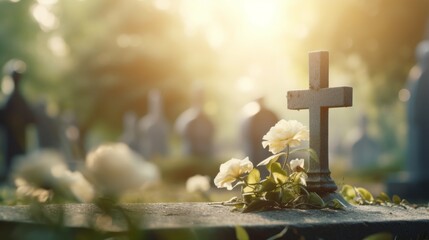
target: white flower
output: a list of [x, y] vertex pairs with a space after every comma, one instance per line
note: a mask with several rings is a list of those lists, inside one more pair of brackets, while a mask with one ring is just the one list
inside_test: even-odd
[[292, 171], [299, 171], [300, 169], [304, 169], [304, 159], [297, 159], [299, 158], [292, 160], [290, 162], [290, 167]]
[[294, 120], [287, 121], [283, 119], [277, 122], [275, 126], [271, 127], [269, 131], [263, 136], [263, 140], [262, 144], [264, 148], [267, 146], [269, 147], [269, 151], [275, 154], [280, 152], [285, 149], [287, 145], [294, 147], [300, 145], [301, 141], [309, 139], [309, 132], [307, 128], [299, 122]]
[[44, 203], [53, 198], [53, 194], [52, 190], [48, 190], [43, 188], [33, 186], [22, 178], [16, 178], [15, 180], [15, 184], [17, 188], [16, 191], [16, 195], [18, 199], [27, 200], [34, 200], [41, 203]]
[[142, 156], [133, 151], [126, 145], [122, 143], [113, 143], [99, 146], [99, 147], [89, 153], [86, 158], [86, 168], [91, 181], [94, 183], [98, 192], [102, 195], [116, 197], [128, 190], [137, 189], [150, 182], [154, 182], [160, 180], [160, 174], [158, 169], [155, 165], [144, 160]]
[[68, 168], [62, 155], [54, 151], [48, 150], [41, 150], [20, 158], [14, 166], [13, 171], [14, 182], [17, 188], [16, 191], [17, 197], [24, 200], [35, 200], [41, 202], [45, 202], [57, 195], [67, 198], [73, 198], [81, 202], [89, 202], [92, 200], [94, 193], [92, 186], [87, 181], [80, 172], [71, 172]]
[[217, 175], [214, 180], [215, 185], [219, 188], [221, 188], [225, 187], [229, 190], [232, 190], [232, 183], [236, 181], [238, 177], [240, 177], [242, 174], [250, 172], [253, 168], [253, 164], [249, 160], [247, 156], [246, 158], [242, 160], [233, 158], [226, 162], [222, 164], [221, 164], [219, 173]]
[[186, 184], [186, 188], [187, 192], [191, 193], [196, 192], [207, 192], [210, 188], [210, 177], [208, 176], [196, 175], [187, 179]]
[[87, 203], [92, 201], [93, 200], [95, 195], [95, 191], [91, 184], [84, 177], [81, 172], [75, 172], [67, 171], [63, 173], [64, 178], [62, 178], [67, 184], [68, 185], [71, 192], [78, 201]]

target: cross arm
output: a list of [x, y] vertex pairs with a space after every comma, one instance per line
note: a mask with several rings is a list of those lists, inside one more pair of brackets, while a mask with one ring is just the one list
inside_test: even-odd
[[288, 103], [288, 109], [293, 109], [297, 110], [302, 109], [308, 109], [311, 107], [347, 107], [352, 106], [352, 94], [353, 92], [351, 87], [337, 87], [333, 88], [324, 88], [316, 90], [305, 90], [289, 91], [287, 95]]

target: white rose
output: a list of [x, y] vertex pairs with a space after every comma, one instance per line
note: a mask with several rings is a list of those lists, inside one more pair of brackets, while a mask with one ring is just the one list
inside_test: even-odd
[[299, 158], [292, 160], [290, 162], [290, 167], [292, 171], [297, 171], [299, 170], [298, 167], [302, 169], [304, 169], [304, 159], [297, 159]]
[[210, 188], [210, 177], [208, 176], [196, 175], [187, 179], [186, 184], [186, 188], [187, 192], [193, 193], [194, 192], [207, 192]]
[[13, 171], [14, 181], [17, 188], [16, 191], [18, 198], [25, 200], [35, 200], [41, 202], [45, 202], [57, 195], [67, 198], [73, 198], [81, 202], [91, 202], [94, 194], [93, 188], [80, 172], [71, 172], [68, 168], [62, 155], [57, 152], [50, 150], [41, 150], [29, 154], [20, 158], [14, 166]]
[[144, 160], [142, 156], [133, 151], [126, 145], [122, 143], [113, 143], [99, 146], [99, 147], [89, 153], [86, 158], [86, 168], [91, 181], [94, 183], [98, 192], [102, 195], [114, 196], [116, 197], [128, 190], [137, 189], [150, 182], [156, 181], [160, 179], [160, 174], [158, 169], [155, 165]]
[[68, 185], [71, 192], [78, 201], [83, 202], [87, 202], [87, 203], [92, 201], [95, 195], [95, 192], [92, 186], [80, 172], [76, 172], [66, 171], [64, 174], [63, 178], [67, 185]]
[[215, 185], [219, 188], [224, 188], [225, 186], [228, 190], [232, 190], [232, 183], [236, 181], [242, 174], [250, 172], [253, 168], [253, 166], [252, 161], [251, 163], [247, 156], [246, 158], [242, 160], [233, 158], [226, 162], [222, 164], [221, 164], [219, 173], [217, 175], [214, 180]]
[[272, 127], [270, 129], [263, 137], [262, 145], [264, 148], [269, 147], [269, 151], [275, 154], [280, 152], [285, 149], [287, 145], [294, 147], [300, 145], [301, 141], [309, 139], [309, 132], [307, 128], [299, 122], [295, 120], [285, 121], [287, 120], [282, 119]]

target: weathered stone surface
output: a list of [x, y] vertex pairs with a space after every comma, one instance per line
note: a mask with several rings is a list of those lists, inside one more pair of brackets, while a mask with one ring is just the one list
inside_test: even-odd
[[112, 210], [107, 214], [95, 205], [84, 204], [48, 205], [41, 209], [36, 207], [36, 212], [31, 210], [30, 206], [0, 206], [0, 232], [7, 234], [17, 234], [13, 229], [19, 229], [20, 234], [25, 233], [29, 228], [47, 232], [63, 215], [65, 230], [61, 232], [75, 237], [84, 233], [99, 234], [100, 237], [126, 235], [128, 227], [125, 216], [137, 224], [136, 229], [146, 237], [153, 239], [235, 239], [234, 226], [241, 226], [245, 228], [252, 239], [266, 239], [282, 231], [285, 227], [289, 228], [285, 236], [289, 239], [297, 239], [302, 236], [306, 239], [361, 239], [372, 234], [382, 232], [388, 232], [400, 238], [414, 239], [424, 236], [429, 236], [429, 212], [427, 208], [413, 209], [406, 209], [399, 207], [365, 206], [353, 207], [347, 210], [281, 210], [256, 213], [247, 213], [231, 212], [231, 207], [212, 205], [208, 203], [155, 203], [151, 204], [127, 204], [121, 205], [121, 210]]

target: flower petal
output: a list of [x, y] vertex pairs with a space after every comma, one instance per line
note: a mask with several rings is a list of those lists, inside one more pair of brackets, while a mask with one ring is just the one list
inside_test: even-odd
[[283, 153], [279, 153], [271, 156], [260, 162], [257, 166], [266, 165], [270, 164], [268, 163], [276, 162], [279, 158], [280, 156], [285, 155], [287, 154], [285, 153], [281, 152]]

